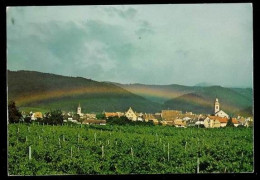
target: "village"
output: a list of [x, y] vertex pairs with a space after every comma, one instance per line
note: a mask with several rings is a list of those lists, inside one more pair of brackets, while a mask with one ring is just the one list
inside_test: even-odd
[[[230, 117], [227, 113], [220, 109], [220, 101], [216, 98], [213, 109], [214, 114], [195, 114], [191, 112], [187, 112], [183, 113], [182, 111], [174, 110], [163, 110], [160, 112], [152, 114], [150, 113], [146, 113], [138, 112], [134, 111], [131, 107], [125, 112], [102, 112], [103, 118], [104, 119], [100, 119], [97, 114], [93, 113], [82, 113], [82, 109], [79, 103], [77, 108], [77, 112], [63, 112], [63, 116], [64, 118], [63, 122], [68, 122], [80, 124], [85, 124], [89, 125], [91, 124], [102, 125], [106, 125], [107, 121], [112, 117], [116, 117], [121, 118], [119, 117], [125, 116], [130, 121], [152, 122], [154, 125], [158, 125], [180, 127], [184, 128], [191, 127], [196, 127], [215, 128], [226, 127], [229, 120], [232, 119], [232, 124], [233, 122], [234, 127], [242, 126], [248, 127], [253, 125], [253, 117], [245, 117], [239, 116], [230, 118]], [[30, 112], [30, 116], [32, 121], [34, 121], [38, 119], [42, 119], [45, 115], [41, 112]], [[23, 116], [25, 116], [23, 112]]]

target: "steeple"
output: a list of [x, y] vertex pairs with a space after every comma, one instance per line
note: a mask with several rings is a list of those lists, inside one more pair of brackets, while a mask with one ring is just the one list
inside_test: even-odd
[[216, 112], [220, 111], [220, 104], [218, 100], [218, 98], [216, 98], [214, 106], [214, 113], [218, 113]]
[[77, 114], [81, 115], [79, 114], [81, 114], [81, 109], [80, 102], [77, 109]]

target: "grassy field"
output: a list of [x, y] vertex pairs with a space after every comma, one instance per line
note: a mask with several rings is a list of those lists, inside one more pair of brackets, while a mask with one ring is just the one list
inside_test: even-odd
[[179, 128], [159, 126], [133, 126], [127, 125], [123, 126], [113, 125], [100, 126], [76, 125], [53, 126], [47, 125], [40, 125], [36, 124], [8, 124], [8, 169], [10, 175], [42, 175], [65, 174], [163, 174], [186, 173], [210, 173], [253, 172], [253, 128], [222, 128], [218, 129], [192, 128], [183, 129]]

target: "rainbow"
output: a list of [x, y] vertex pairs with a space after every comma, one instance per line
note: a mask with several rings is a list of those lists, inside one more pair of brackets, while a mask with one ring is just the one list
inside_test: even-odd
[[[89, 94], [122, 94], [122, 95], [127, 93], [128, 92], [123, 89], [119, 88], [105, 87], [100, 87], [94, 86], [96, 87], [87, 87], [75, 88], [63, 90], [56, 90], [38, 93], [29, 94], [25, 95], [15, 98], [16, 104], [19, 106], [23, 106], [29, 103], [34, 102], [56, 98], [66, 97], [74, 95]], [[148, 96], [160, 98], [164, 98], [165, 100], [177, 97], [185, 94], [190, 92], [166, 90], [164, 90], [142, 87], [139, 87], [135, 88], [125, 88], [129, 91], [135, 94], [142, 96]], [[205, 99], [198, 99], [194, 97], [184, 98], [184, 102], [190, 103], [202, 106], [203, 107], [209, 107], [213, 109], [214, 105], [214, 102], [209, 101]], [[238, 110], [237, 107], [230, 105], [226, 105], [223, 107], [222, 105], [222, 110], [232, 112], [230, 111]]]
[[[153, 97], [162, 98], [166, 100], [175, 98], [183, 95], [188, 93], [192, 93], [192, 91], [187, 91], [175, 90], [159, 89], [152, 88], [146, 87], [126, 87], [127, 90], [138, 95], [145, 96], [149, 96]], [[196, 105], [201, 105], [199, 106], [205, 107], [212, 108], [213, 111], [214, 106], [214, 102], [211, 101], [207, 99], [199, 99], [195, 97], [191, 96], [190, 97], [184, 98], [183, 99], [184, 102]], [[231, 112], [235, 110], [239, 110], [236, 106], [232, 105], [221, 105], [222, 110]]]
[[55, 98], [65, 97], [74, 95], [89, 94], [105, 94], [103, 93], [110, 94], [114, 93], [119, 94], [124, 94], [126, 93], [124, 90], [112, 88], [96, 87], [82, 87], [84, 88], [80, 88], [65, 90], [59, 90], [49, 91], [42, 93], [35, 93], [27, 95], [25, 95], [15, 98], [16, 103], [20, 106], [23, 105], [33, 102], [45, 100]]
[[140, 95], [156, 97], [160, 98], [169, 99], [177, 97], [185, 94], [189, 92], [187, 92], [175, 90], [160, 89], [156, 89], [147, 87], [126, 87], [126, 89], [133, 93]]

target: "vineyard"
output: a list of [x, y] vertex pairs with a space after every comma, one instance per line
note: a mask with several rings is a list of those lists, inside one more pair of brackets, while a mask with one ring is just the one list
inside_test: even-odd
[[153, 174], [196, 173], [210, 173], [253, 172], [253, 128], [222, 128], [216, 129], [194, 128], [188, 128], [184, 129], [165, 126], [135, 126], [127, 125], [123, 126], [115, 125], [98, 126], [86, 125], [66, 125], [60, 126], [42, 125], [36, 124], [8, 124], [8, 169], [10, 175], [41, 175], [74, 174]]

